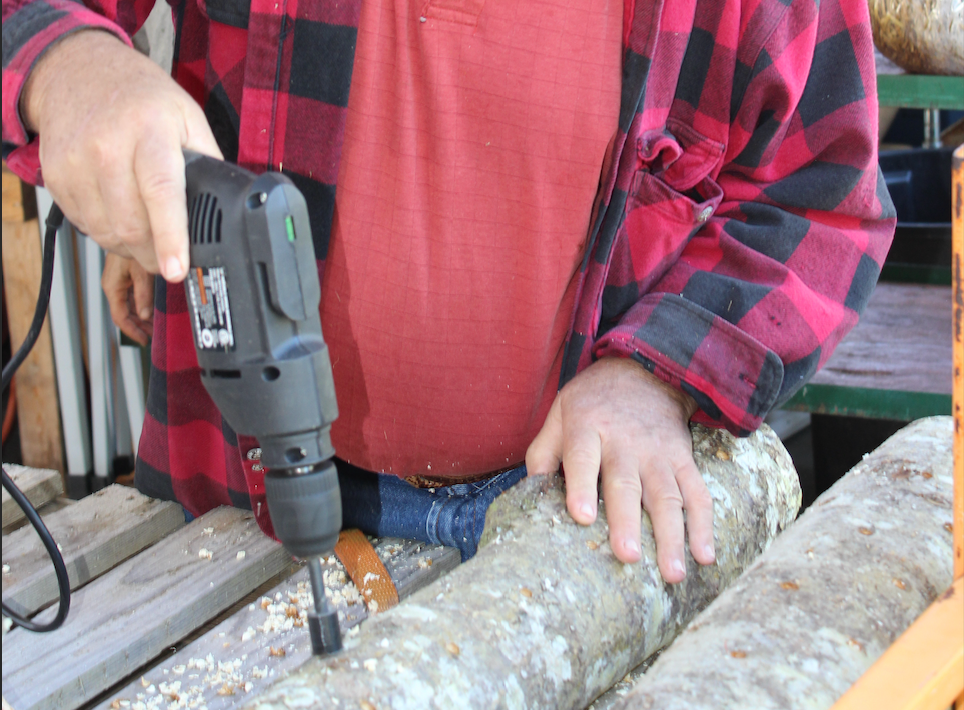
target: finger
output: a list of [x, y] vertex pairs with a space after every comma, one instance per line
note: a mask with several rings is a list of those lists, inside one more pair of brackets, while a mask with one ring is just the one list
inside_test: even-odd
[[598, 432], [578, 421], [567, 427], [564, 420], [563, 425], [563, 469], [565, 476], [567, 492], [567, 507], [575, 522], [585, 525], [591, 524], [596, 519], [598, 500], [598, 482], [600, 473], [601, 443]]
[[715, 551], [713, 535], [713, 500], [694, 462], [690, 460], [677, 469], [676, 477], [686, 511], [686, 523], [690, 549], [694, 558], [702, 565], [712, 564], [715, 560]]
[[[109, 308], [112, 321], [121, 331], [140, 344], [145, 346], [148, 341], [148, 335], [140, 326], [139, 320], [131, 313], [129, 296], [131, 284], [130, 280], [122, 266], [114, 262], [109, 258], [105, 263], [105, 267], [102, 277], [102, 286]], [[118, 257], [114, 257], [119, 261], [124, 261]]]
[[152, 322], [154, 306], [154, 276], [146, 271], [135, 262], [131, 269], [131, 276], [133, 284], [133, 295], [135, 311], [140, 319], [145, 322]]
[[681, 582], [686, 576], [684, 557], [684, 535], [683, 500], [672, 467], [664, 460], [650, 462], [651, 469], [643, 475], [643, 503], [651, 518], [657, 551], [657, 560], [660, 571], [665, 581], [671, 584]]
[[132, 247], [132, 252], [148, 271], [154, 265], [167, 281], [176, 282], [182, 281], [188, 269], [188, 245], [186, 191], [183, 156], [179, 138], [175, 133], [159, 132], [147, 136], [137, 145], [134, 157], [134, 170], [138, 188], [147, 212], [153, 243], [154, 258]]
[[623, 562], [632, 563], [637, 562], [641, 557], [640, 545], [641, 509], [642, 490], [638, 468], [633, 460], [625, 457], [612, 456], [607, 453], [602, 463], [602, 490], [610, 531], [610, 543], [617, 558]]
[[526, 466], [528, 475], [544, 475], [558, 472], [562, 461], [562, 432], [561, 407], [558, 395], [552, 405], [542, 428], [530, 445], [526, 453]]

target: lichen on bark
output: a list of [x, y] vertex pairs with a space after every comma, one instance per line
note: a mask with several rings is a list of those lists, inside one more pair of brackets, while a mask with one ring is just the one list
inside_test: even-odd
[[778, 438], [767, 427], [747, 438], [736, 438], [725, 432], [694, 426], [694, 456], [714, 499], [717, 563], [701, 568], [688, 556], [686, 581], [674, 586], [664, 584], [655, 563], [655, 546], [648, 517], [643, 516], [642, 561], [632, 566], [618, 562], [610, 549], [604, 506], [593, 526], [577, 526], [566, 513], [564, 484], [558, 476], [528, 478], [499, 498], [488, 511], [483, 543], [476, 557], [387, 613], [373, 617], [339, 657], [312, 660], [247, 705], [258, 709], [304, 707], [373, 707], [381, 710], [475, 708], [582, 708], [654, 652], [667, 645], [686, 623], [744, 570], [794, 518], [800, 503], [800, 488], [792, 463]]

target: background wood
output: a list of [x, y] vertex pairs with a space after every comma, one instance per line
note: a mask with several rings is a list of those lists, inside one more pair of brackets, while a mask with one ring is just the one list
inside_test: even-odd
[[881, 283], [877, 286], [859, 323], [841, 342], [822, 370], [813, 377], [811, 384], [845, 387], [951, 394], [952, 374], [951, 313], [952, 303], [950, 287], [908, 284]]
[[[128, 487], [113, 485], [61, 510], [43, 516], [45, 523], [59, 546], [65, 560], [72, 589], [76, 589], [109, 570], [132, 555], [153, 544], [184, 524], [183, 509], [175, 503], [151, 499]], [[4, 569], [2, 580], [3, 599], [6, 604], [22, 615], [29, 615], [57, 600], [59, 595], [55, 572], [44, 547], [32, 527], [24, 527], [2, 539]]]
[[[64, 493], [62, 476], [58, 470], [32, 468], [14, 464], [4, 464], [4, 468], [13, 481], [34, 507], [38, 508]], [[2, 527], [6, 528], [20, 521], [25, 517], [23, 512], [4, 487], [2, 493], [2, 508], [0, 508], [0, 520], [2, 520]]]
[[[262, 599], [287, 604], [294, 598], [296, 607], [307, 611], [311, 604], [307, 570], [303, 569], [221, 623], [202, 637], [185, 646], [153, 668], [138, 676], [124, 687], [113, 692], [97, 706], [98, 710], [117, 710], [122, 700], [131, 702], [161, 700], [160, 707], [165, 707], [171, 696], [164, 697], [162, 683], [169, 689], [172, 683], [179, 681], [178, 695], [209, 710], [225, 710], [238, 707], [273, 682], [301, 665], [312, 656], [307, 626], [285, 629], [263, 628], [272, 613], [262, 605]], [[391, 538], [373, 540], [375, 548], [396, 584], [400, 600], [429, 584], [460, 563], [458, 549]], [[335, 598], [345, 642], [351, 644], [359, 624], [368, 617], [367, 607], [359, 600], [349, 605], [342, 592], [354, 586], [347, 575], [331, 574], [345, 571], [340, 562], [332, 555], [322, 566], [328, 573], [328, 589]], [[193, 661], [209, 658], [212, 670], [198, 669]], [[224, 670], [217, 672], [219, 662]]]
[[[4, 696], [18, 710], [78, 707], [139, 668], [284, 568], [291, 558], [279, 544], [262, 535], [250, 512], [218, 507], [74, 593], [70, 613], [63, 627], [50, 634], [37, 635], [16, 628], [3, 638], [2, 665]], [[54, 614], [54, 608], [37, 615], [43, 621]], [[199, 556], [201, 548], [212, 552], [210, 560]], [[246, 552], [242, 559], [236, 558], [239, 551]]]
[[[64, 461], [59, 406], [49, 322], [45, 321], [35, 346], [15, 375], [18, 423], [23, 463], [29, 466], [54, 469], [63, 473]], [[13, 352], [22, 344], [27, 334], [34, 315], [41, 277], [42, 253], [37, 219], [16, 223], [7, 221], [6, 212], [2, 224], [2, 263], [8, 322]], [[7, 192], [5, 188], [4, 201], [6, 207]]]

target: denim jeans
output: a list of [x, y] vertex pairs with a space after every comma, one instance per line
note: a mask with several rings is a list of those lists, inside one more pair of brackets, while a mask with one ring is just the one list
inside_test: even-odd
[[418, 488], [395, 476], [373, 473], [339, 461], [337, 466], [341, 490], [344, 528], [358, 528], [369, 535], [396, 537], [455, 547], [460, 550], [463, 563], [475, 554], [484, 526], [487, 509], [497, 496], [527, 476], [525, 464], [482, 481], [435, 488]]

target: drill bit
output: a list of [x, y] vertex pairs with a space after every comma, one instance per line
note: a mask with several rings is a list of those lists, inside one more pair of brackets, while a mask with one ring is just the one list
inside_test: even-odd
[[328, 601], [325, 592], [323, 576], [320, 559], [315, 557], [308, 559], [308, 566], [314, 605], [313, 610], [308, 613], [308, 622], [313, 654], [321, 656], [336, 653], [342, 649], [341, 634], [336, 611]]

